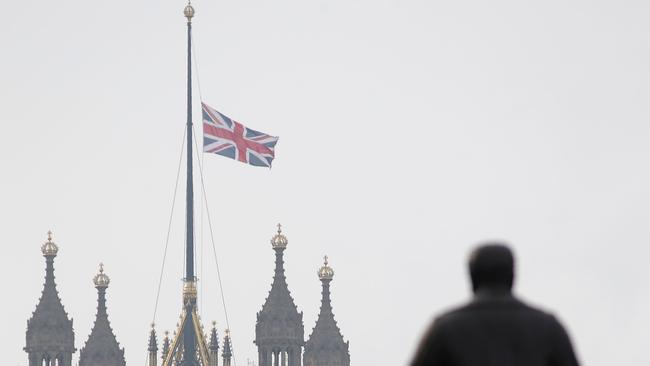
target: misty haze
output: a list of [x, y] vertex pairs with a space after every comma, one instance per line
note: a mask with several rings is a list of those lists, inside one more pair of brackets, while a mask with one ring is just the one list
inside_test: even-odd
[[[4, 3], [0, 40], [3, 52], [0, 82], [3, 250], [0, 273], [3, 295], [0, 342], [6, 365], [43, 366], [199, 365], [204, 366], [303, 366], [436, 365], [453, 352], [450, 339], [460, 333], [468, 364], [477, 360], [471, 344], [497, 349], [501, 339], [473, 337], [473, 329], [484, 320], [513, 337], [519, 328], [551, 330], [526, 357], [549, 352], [568, 365], [648, 365], [650, 221], [650, 108], [650, 2], [554, 1], [532, 4], [513, 1], [488, 2], [291, 0], [281, 1], [184, 1], [38, 2], [30, 0]], [[476, 315], [472, 304], [486, 300], [507, 304], [499, 315]], [[511, 320], [508, 310], [525, 309], [527, 319]], [[497, 245], [484, 257], [477, 249], [482, 242]], [[547, 333], [531, 330], [529, 341]]]

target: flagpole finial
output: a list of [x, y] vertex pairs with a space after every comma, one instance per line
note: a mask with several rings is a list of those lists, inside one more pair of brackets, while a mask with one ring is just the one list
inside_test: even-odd
[[188, 3], [184, 9], [184, 15], [187, 19], [189, 23], [190, 22], [193, 17], [195, 13], [195, 11], [192, 5], [191, 6], [191, 1], [188, 1]]

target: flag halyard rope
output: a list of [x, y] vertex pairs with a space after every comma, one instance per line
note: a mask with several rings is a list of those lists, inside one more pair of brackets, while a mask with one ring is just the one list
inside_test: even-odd
[[175, 206], [178, 186], [179, 181], [183, 155], [183, 151], [185, 144], [185, 132], [183, 138], [177, 171], [176, 179], [170, 213], [167, 232], [165, 242], [164, 252], [161, 267], [157, 289], [156, 299], [153, 313], [152, 322], [155, 322], [159, 300], [162, 282], [168, 249], [171, 228]]
[[[185, 145], [185, 128], [184, 128], [178, 165], [173, 195], [168, 223], [168, 227], [166, 235], [165, 243], [159, 278], [158, 283], [154, 308], [152, 319], [152, 324], [155, 323], [160, 296], [161, 289], [164, 272], [168, 250], [169, 241], [171, 230], [171, 228], [175, 206], [180, 175], [182, 163], [183, 153]], [[145, 366], [148, 362], [148, 351], [145, 358]]]
[[[200, 159], [197, 159], [199, 167], [201, 185], [206, 211], [206, 213], [210, 235], [212, 250], [215, 262], [215, 266], [222, 302], [227, 328], [230, 330], [230, 334], [232, 335], [232, 330], [230, 327], [229, 320], [224, 292], [216, 248], [215, 244], [213, 228], [207, 198], [204, 181], [204, 175], [202, 165]], [[236, 366], [236, 354], [233, 340], [231, 335], [231, 345], [233, 360], [233, 366]], [[192, 130], [194, 137], [194, 143], [197, 150], [198, 150], [198, 146], [196, 142], [196, 136], [194, 128]]]

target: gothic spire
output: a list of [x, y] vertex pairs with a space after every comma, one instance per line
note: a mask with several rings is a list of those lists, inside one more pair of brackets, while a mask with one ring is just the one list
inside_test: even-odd
[[29, 366], [40, 365], [44, 362], [48, 363], [56, 361], [63, 366], [71, 366], [72, 353], [75, 353], [74, 342], [73, 320], [68, 318], [56, 288], [54, 269], [54, 258], [58, 255], [59, 248], [52, 238], [52, 232], [49, 230], [47, 240], [41, 247], [41, 251], [46, 261], [46, 270], [44, 287], [36, 309], [27, 323], [26, 342], [24, 349], [29, 355]]
[[231, 366], [232, 352], [232, 348], [229, 329], [226, 329], [224, 339], [222, 356], [223, 358], [223, 366]]
[[117, 341], [109, 322], [106, 304], [106, 291], [110, 283], [110, 278], [104, 273], [103, 264], [99, 264], [99, 273], [92, 279], [98, 293], [98, 302], [96, 318], [92, 329], [88, 339], [80, 352], [79, 366], [125, 366], [124, 351]]
[[327, 255], [324, 258], [324, 264], [318, 271], [318, 276], [322, 284], [322, 295], [320, 312], [316, 324], [308, 340], [305, 345], [304, 364], [318, 366], [324, 365], [341, 366], [349, 366], [350, 362], [349, 347], [349, 343], [345, 342], [333, 314], [330, 296], [330, 284], [333, 279], [334, 271], [329, 265]]
[[163, 340], [162, 353], [162, 360], [164, 361], [167, 357], [168, 354], [170, 350], [170, 343], [169, 332], [167, 331], [165, 331], [165, 336]]
[[257, 313], [256, 334], [255, 343], [258, 347], [259, 359], [259, 366], [268, 366], [281, 363], [290, 366], [299, 366], [304, 338], [303, 313], [298, 311], [287, 285], [284, 267], [283, 254], [288, 244], [288, 240], [282, 232], [282, 228], [279, 223], [277, 233], [271, 240], [271, 245], [275, 253], [275, 271], [271, 289], [261, 311]]
[[210, 333], [209, 348], [209, 360], [210, 358], [209, 365], [212, 366], [218, 366], [218, 359], [219, 343], [216, 326], [216, 322], [214, 320], [212, 323], [212, 328]]
[[288, 288], [285, 274], [283, 254], [288, 244], [288, 240], [282, 232], [282, 227], [279, 223], [277, 233], [271, 240], [272, 247], [275, 252], [275, 267], [273, 280], [271, 289], [261, 311], [257, 316], [273, 313], [282, 313], [287, 310], [294, 315], [298, 316], [297, 306], [296, 306]]
[[148, 366], [157, 366], [157, 352], [158, 350], [157, 337], [155, 329], [155, 324], [153, 323], [152, 322], [148, 345], [148, 349], [149, 353], [148, 358]]
[[155, 330], [155, 324], [153, 323], [151, 324], [151, 328], [150, 335], [148, 345], [148, 351], [151, 352], [157, 352], [158, 350], [157, 337]]
[[209, 347], [210, 351], [212, 351], [217, 352], [219, 348], [219, 343], [216, 326], [216, 322], [213, 322], [213, 326], [211, 330], [210, 338], [209, 343]]

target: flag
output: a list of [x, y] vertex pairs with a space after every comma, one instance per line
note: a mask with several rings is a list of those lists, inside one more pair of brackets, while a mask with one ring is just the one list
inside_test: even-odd
[[228, 157], [250, 165], [270, 167], [274, 157], [274, 148], [279, 138], [272, 136], [250, 129], [222, 114], [204, 103], [202, 105], [204, 144], [203, 152], [213, 153]]

